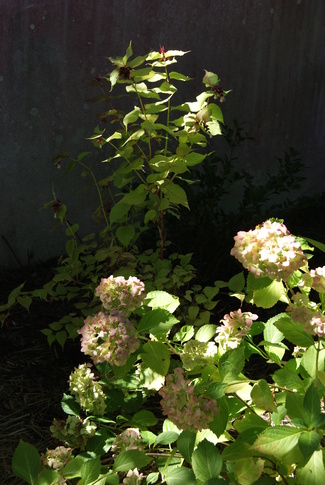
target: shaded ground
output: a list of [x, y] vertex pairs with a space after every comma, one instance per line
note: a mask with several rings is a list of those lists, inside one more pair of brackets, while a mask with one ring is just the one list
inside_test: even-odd
[[[49, 348], [46, 337], [39, 331], [56, 318], [55, 312], [61, 310], [52, 308], [47, 302], [42, 303], [34, 302], [29, 313], [21, 309], [14, 312], [13, 319], [8, 321], [6, 325], [0, 329], [0, 468], [0, 485], [19, 485], [25, 483], [13, 475], [11, 471], [11, 462], [14, 451], [21, 439], [34, 445], [40, 452], [59, 445], [52, 440], [49, 428], [54, 417], [65, 418], [60, 405], [63, 392], [67, 392], [68, 386], [67, 382], [70, 373], [82, 358], [79, 342], [67, 343], [64, 352], [58, 347]], [[12, 272], [0, 271], [0, 304], [5, 301], [10, 290], [26, 279], [29, 285], [42, 286], [44, 278], [48, 278], [48, 270], [44, 268], [34, 268], [30, 270]]]

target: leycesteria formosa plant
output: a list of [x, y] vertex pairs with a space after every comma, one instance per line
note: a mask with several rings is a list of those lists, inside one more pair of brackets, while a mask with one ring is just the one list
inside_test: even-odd
[[[215, 136], [221, 134], [222, 113], [218, 103], [224, 101], [227, 92], [221, 87], [219, 77], [213, 72], [205, 71], [202, 80], [206, 89], [193, 100], [180, 102], [181, 96], [178, 92], [178, 104], [172, 102], [178, 90], [177, 85], [190, 81], [189, 77], [174, 69], [178, 59], [187, 53], [179, 50], [166, 50], [162, 47], [156, 52], [134, 57], [131, 42], [124, 56], [109, 59], [112, 69], [107, 75], [96, 77], [96, 85], [101, 91], [95, 99], [105, 106], [99, 117], [101, 124], [97, 126], [89, 139], [96, 148], [100, 148], [104, 156], [102, 164], [103, 177], [98, 181], [90, 164], [86, 162], [87, 152], [82, 152], [75, 158], [69, 159], [67, 152], [55, 158], [55, 165], [59, 168], [65, 166], [67, 174], [75, 167], [81, 168], [83, 177], [90, 178], [98, 197], [99, 204], [93, 216], [100, 228], [98, 232], [82, 237], [83, 229], [75, 221], [70, 221], [66, 205], [57, 196], [53, 188], [53, 199], [43, 206], [52, 210], [57, 224], [66, 225], [66, 254], [62, 257], [53, 277], [44, 287], [30, 292], [25, 292], [22, 285], [11, 293], [6, 304], [0, 306], [3, 321], [8, 315], [8, 311], [18, 303], [28, 310], [34, 298], [68, 301], [75, 305], [73, 311], [44, 330], [50, 344], [56, 340], [63, 347], [67, 338], [75, 338], [85, 316], [92, 312], [93, 291], [99, 279], [113, 273], [124, 277], [140, 276], [147, 285], [174, 291], [190, 282], [194, 274], [194, 269], [190, 263], [191, 255], [180, 255], [170, 251], [166, 237], [166, 213], [180, 218], [179, 207], [190, 208], [183, 184], [192, 183], [191, 170], [205, 160], [211, 150], [210, 141]], [[145, 234], [149, 229], [151, 236], [150, 249], [141, 251]]]
[[[60, 442], [55, 450], [48, 450], [40, 456], [34, 446], [21, 441], [14, 455], [12, 464], [14, 472], [30, 484], [145, 484], [164, 483], [168, 485], [199, 484], [318, 484], [325, 483], [324, 449], [325, 418], [324, 403], [325, 375], [325, 267], [310, 269], [308, 261], [314, 249], [305, 240], [293, 237], [281, 220], [268, 220], [253, 230], [237, 233], [231, 254], [249, 271], [237, 274], [226, 284], [238, 305], [218, 322], [199, 326], [184, 324], [180, 316], [178, 298], [164, 291], [147, 291], [138, 278], [103, 278], [95, 292], [103, 304], [100, 311], [86, 319], [80, 331], [82, 351], [91, 359], [73, 371], [70, 377], [70, 394], [63, 395], [62, 406], [68, 416], [66, 421], [54, 421], [51, 431]], [[324, 250], [324, 245], [314, 242], [317, 247]], [[272, 317], [265, 318], [270, 310]]]

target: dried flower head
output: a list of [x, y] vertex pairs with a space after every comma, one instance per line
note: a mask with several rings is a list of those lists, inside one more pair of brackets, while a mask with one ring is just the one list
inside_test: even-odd
[[111, 449], [114, 454], [118, 454], [124, 451], [137, 449], [138, 450], [143, 450], [144, 448], [142, 439], [138, 428], [128, 428], [115, 437], [113, 444]]
[[59, 446], [54, 449], [47, 450], [45, 454], [43, 452], [41, 455], [41, 459], [43, 464], [56, 470], [58, 469], [62, 469], [70, 459], [72, 452], [72, 448], [63, 446]]

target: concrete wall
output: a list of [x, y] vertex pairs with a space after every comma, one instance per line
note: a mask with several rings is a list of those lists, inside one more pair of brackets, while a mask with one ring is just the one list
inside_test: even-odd
[[[159, 49], [160, 44], [172, 49], [191, 50], [180, 62], [179, 70], [195, 78], [190, 90], [192, 95], [201, 91], [201, 81], [204, 68], [218, 73], [225, 88], [233, 90], [223, 107], [225, 119], [229, 121], [234, 117], [247, 122], [246, 129], [256, 140], [253, 146], [248, 146], [241, 155], [247, 168], [254, 170], [259, 179], [273, 165], [274, 159], [290, 146], [300, 150], [304, 161], [309, 166], [308, 177], [303, 189], [306, 194], [324, 190], [325, 66], [324, 44], [325, 0], [27, 0], [0, 0], [0, 170], [0, 265], [10, 266], [18, 264], [11, 251], [23, 264], [45, 260], [60, 253], [65, 244], [62, 232], [49, 233], [54, 220], [48, 212], [40, 210], [44, 202], [51, 199], [52, 181], [58, 197], [71, 207], [70, 218], [81, 223], [83, 235], [90, 229], [85, 222], [90, 214], [88, 196], [83, 192], [84, 182], [76, 173], [66, 177], [50, 162], [57, 154], [67, 150], [75, 154], [92, 148], [85, 138], [91, 134], [96, 121], [96, 108], [86, 100], [95, 94], [91, 82], [95, 75], [109, 72], [110, 66], [105, 56], [123, 55], [131, 39], [136, 55]], [[95, 166], [98, 155], [93, 156]]]

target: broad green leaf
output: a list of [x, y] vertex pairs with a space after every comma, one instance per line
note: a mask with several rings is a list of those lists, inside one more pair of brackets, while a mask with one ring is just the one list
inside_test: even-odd
[[78, 477], [82, 476], [81, 475], [81, 469], [84, 463], [84, 459], [80, 456], [76, 456], [76, 457], [68, 461], [68, 462], [64, 467], [62, 472], [62, 476], [65, 478], [70, 479]]
[[191, 464], [191, 460], [192, 454], [194, 450], [196, 438], [196, 433], [189, 431], [182, 431], [177, 440], [177, 446], [179, 451], [182, 455], [187, 463]]
[[245, 280], [244, 273], [242, 272], [235, 275], [229, 280], [228, 285], [229, 289], [234, 292], [240, 292], [244, 289], [245, 285]]
[[110, 212], [109, 217], [111, 223], [124, 221], [126, 214], [129, 212], [131, 205], [120, 201], [119, 200], [112, 208]]
[[323, 252], [325, 252], [325, 244], [320, 242], [313, 239], [307, 238], [304, 237], [303, 239], [310, 243], [313, 246], [319, 249]]
[[76, 401], [74, 397], [70, 395], [64, 393], [63, 396], [61, 403], [61, 406], [63, 410], [66, 414], [76, 416], [80, 416], [80, 406]]
[[144, 315], [141, 319], [138, 326], [138, 332], [143, 333], [150, 333], [159, 338], [165, 338], [170, 330], [179, 320], [167, 310], [161, 308], [157, 308], [149, 312]]
[[254, 452], [251, 448], [250, 444], [238, 438], [234, 443], [230, 443], [224, 450], [222, 454], [223, 460], [225, 462], [229, 462], [236, 461], [240, 459], [248, 458], [254, 454]]
[[141, 428], [146, 427], [153, 426], [157, 424], [158, 420], [155, 416], [151, 411], [144, 410], [140, 410], [142, 411], [136, 412], [132, 418], [132, 424]]
[[140, 184], [140, 185], [136, 187], [136, 189], [128, 191], [130, 192], [126, 194], [125, 194], [121, 200], [118, 202], [122, 204], [127, 204], [131, 206], [140, 206], [145, 200], [148, 192], [147, 188], [145, 184]]
[[119, 226], [116, 232], [116, 235], [121, 244], [126, 247], [129, 245], [135, 234], [135, 230], [133, 225], [129, 225], [125, 226]]
[[287, 411], [288, 415], [292, 421], [294, 419], [304, 422], [303, 405], [304, 396], [300, 394], [296, 393], [287, 393], [286, 396], [286, 404], [285, 404]]
[[156, 439], [155, 444], [159, 444], [166, 445], [170, 444], [174, 442], [178, 439], [179, 434], [177, 432], [173, 431], [164, 431], [158, 435]]
[[299, 447], [304, 458], [307, 458], [311, 456], [318, 447], [320, 443], [321, 439], [321, 435], [316, 431], [312, 430], [310, 431], [303, 431], [299, 438], [298, 443]]
[[38, 477], [37, 481], [37, 485], [55, 485], [59, 483], [60, 476], [59, 473], [52, 469], [46, 469], [42, 471]]
[[269, 427], [269, 423], [258, 415], [252, 412], [247, 410], [243, 419], [236, 420], [233, 424], [234, 427], [241, 435], [247, 431], [251, 433], [251, 430], [258, 430], [258, 434]]
[[222, 457], [219, 452], [215, 445], [209, 441], [205, 440], [201, 441], [196, 449], [192, 455], [192, 467], [195, 475], [197, 479], [203, 482], [207, 481], [213, 478], [217, 478], [220, 474], [222, 467], [223, 462]]
[[325, 483], [325, 475], [324, 456], [324, 452], [321, 448], [320, 450], [316, 450], [304, 466], [297, 468], [297, 478], [300, 484], [307, 485], [319, 485]]
[[186, 193], [184, 189], [180, 186], [174, 183], [169, 183], [168, 185], [164, 185], [161, 189], [167, 199], [172, 203], [178, 205], [182, 205], [189, 209], [189, 207]]
[[30, 306], [32, 302], [32, 298], [30, 296], [26, 295], [21, 295], [23, 296], [18, 295], [17, 298], [17, 302], [22, 306], [28, 311], [29, 311]]
[[325, 349], [320, 350], [318, 354], [318, 367], [316, 363], [317, 361], [317, 351], [314, 346], [310, 346], [304, 354], [301, 360], [301, 365], [314, 380], [316, 377], [316, 371], [324, 371], [325, 359]]
[[272, 412], [276, 412], [276, 406], [274, 403], [273, 397], [268, 384], [264, 379], [260, 379], [257, 383], [255, 383], [252, 389], [251, 394], [251, 398], [254, 404], [258, 407], [264, 410]]
[[140, 354], [144, 366], [148, 367], [158, 374], [164, 376], [166, 376], [168, 372], [170, 363], [170, 353], [167, 347], [163, 344], [159, 342], [148, 342], [143, 345], [143, 349], [145, 353]]
[[317, 427], [323, 424], [325, 420], [325, 415], [321, 413], [320, 403], [320, 399], [317, 391], [312, 383], [308, 388], [305, 395], [303, 402], [303, 413], [304, 419], [309, 429]]
[[260, 458], [247, 457], [249, 458], [241, 459], [237, 460], [234, 465], [233, 470], [235, 476], [236, 482], [241, 485], [250, 485], [256, 482], [260, 477], [262, 473], [264, 465], [264, 461]]
[[[284, 461], [286, 455], [293, 451], [297, 452], [297, 448], [299, 438], [302, 434], [302, 430], [289, 426], [277, 426], [268, 428], [262, 432], [254, 443], [252, 448], [260, 453], [273, 456], [278, 459]], [[296, 458], [300, 458], [299, 454], [297, 453]]]
[[207, 342], [216, 335], [216, 330], [217, 326], [212, 324], [206, 324], [199, 328], [195, 335], [195, 339], [201, 342]]
[[143, 468], [149, 464], [152, 460], [152, 458], [147, 456], [142, 452], [138, 450], [127, 450], [129, 451], [124, 451], [117, 456], [114, 463], [113, 468], [114, 472], [127, 472], [136, 468], [139, 470]]
[[290, 390], [301, 392], [304, 392], [304, 386], [302, 381], [298, 375], [290, 369], [286, 368], [283, 368], [276, 371], [273, 375], [273, 379], [275, 383], [281, 387], [284, 387]]
[[36, 484], [38, 475], [41, 467], [41, 460], [38, 452], [36, 448], [32, 445], [22, 440], [21, 439], [14, 453], [12, 460], [12, 469], [15, 475], [23, 479], [28, 483], [32, 485]]
[[205, 74], [202, 80], [203, 84], [207, 85], [206, 86], [206, 87], [210, 87], [217, 86], [220, 82], [218, 75], [210, 71], [205, 70]]
[[228, 399], [224, 396], [219, 399], [218, 400], [218, 411], [216, 415], [215, 416], [213, 421], [209, 423], [209, 429], [218, 437], [220, 437], [225, 431], [226, 430], [229, 418], [229, 408], [227, 400]]
[[256, 306], [261, 307], [267, 309], [272, 307], [282, 298], [286, 297], [286, 293], [282, 281], [273, 280], [271, 284], [265, 288], [258, 290], [253, 291], [253, 299]]
[[87, 440], [86, 451], [94, 453], [98, 456], [100, 456], [108, 452], [112, 445], [115, 438], [114, 434], [108, 430], [104, 428], [97, 430], [95, 436]]
[[242, 370], [244, 366], [245, 361], [244, 352], [244, 347], [237, 347], [239, 348], [229, 350], [220, 358], [219, 365], [219, 369], [221, 378], [223, 383], [230, 383], [236, 379]]
[[159, 290], [155, 290], [148, 293], [146, 299], [147, 305], [153, 309], [158, 309], [156, 308], [164, 309], [171, 313], [173, 313], [178, 307], [180, 305], [179, 298], [164, 291]]
[[99, 477], [101, 469], [101, 465], [100, 460], [99, 458], [94, 458], [96, 459], [89, 460], [84, 463], [81, 468], [81, 477], [83, 485], [89, 485], [95, 481]]
[[167, 485], [196, 485], [197, 483], [193, 471], [187, 468], [183, 467], [167, 467], [166, 474], [165, 472], [164, 478]]
[[304, 330], [302, 326], [298, 324], [291, 321], [289, 315], [285, 317], [278, 320], [274, 324], [284, 335], [287, 340], [295, 345], [303, 347], [309, 347], [314, 344], [314, 341], [311, 335], [310, 335]]
[[[272, 322], [268, 321], [265, 326], [263, 332], [264, 340], [269, 343], [280, 344], [284, 338], [283, 334]], [[265, 351], [267, 352], [271, 359], [275, 360], [277, 362], [281, 362], [285, 352], [285, 348], [280, 348], [282, 347], [269, 345], [264, 344]]]

